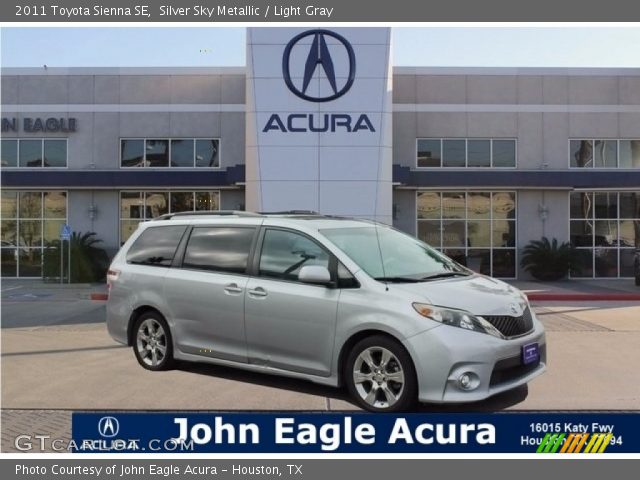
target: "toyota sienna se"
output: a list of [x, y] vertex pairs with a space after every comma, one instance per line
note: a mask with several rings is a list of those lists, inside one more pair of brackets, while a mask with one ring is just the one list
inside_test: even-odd
[[503, 282], [471, 271], [417, 239], [388, 226], [368, 221], [303, 213], [258, 214], [245, 212], [206, 213], [170, 214], [141, 224], [117, 254], [108, 272], [109, 296], [107, 307], [107, 328], [114, 339], [132, 347], [139, 364], [149, 370], [167, 370], [178, 360], [206, 362], [301, 378], [332, 386], [345, 385], [356, 403], [375, 413], [408, 410], [416, 402], [475, 402], [526, 383], [546, 370], [545, 332], [523, 293]]

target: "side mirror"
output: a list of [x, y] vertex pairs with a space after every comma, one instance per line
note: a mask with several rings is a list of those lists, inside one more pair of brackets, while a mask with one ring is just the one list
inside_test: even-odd
[[316, 266], [308, 265], [301, 268], [297, 278], [300, 282], [312, 284], [329, 285], [331, 282], [331, 278], [329, 270], [323, 266]]

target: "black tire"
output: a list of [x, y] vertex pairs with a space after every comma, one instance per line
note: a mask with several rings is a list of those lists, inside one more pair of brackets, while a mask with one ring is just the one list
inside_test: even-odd
[[[398, 341], [383, 335], [372, 335], [361, 340], [355, 344], [349, 353], [344, 368], [343, 377], [348, 390], [352, 398], [364, 409], [373, 412], [404, 412], [412, 409], [417, 402], [418, 389], [416, 372], [411, 357], [405, 349]], [[374, 353], [374, 360], [377, 360], [378, 350], [381, 359], [384, 350], [390, 351], [394, 358], [384, 367], [385, 371], [382, 374], [382, 383], [378, 383], [374, 374], [371, 380], [365, 380], [357, 386], [354, 377], [354, 372], [356, 368], [361, 372], [364, 365], [358, 357], [367, 350]], [[397, 374], [397, 365], [405, 376], [402, 388], [393, 380], [384, 380], [386, 374], [392, 375]], [[394, 404], [384, 406], [387, 397], [386, 388], [390, 388], [394, 394], [398, 394]], [[374, 404], [367, 402], [362, 396], [366, 393], [372, 394], [371, 389], [376, 389]], [[391, 374], [387, 370], [387, 366], [392, 366]], [[356, 366], [357, 361], [360, 365]]]
[[[175, 363], [173, 356], [173, 346], [171, 334], [169, 327], [165, 319], [158, 312], [150, 311], [139, 316], [134, 325], [133, 330], [132, 347], [136, 358], [139, 364], [147, 370], [156, 371], [170, 370], [174, 367]], [[156, 350], [155, 355], [155, 360], [152, 351], [142, 348], [145, 344], [145, 341], [139, 337], [139, 331], [144, 324], [146, 333]], [[149, 328], [152, 324], [161, 326], [162, 335], [155, 338], [150, 334]], [[141, 350], [150, 352], [143, 357]], [[160, 355], [162, 348], [160, 347], [164, 347], [164, 354]]]

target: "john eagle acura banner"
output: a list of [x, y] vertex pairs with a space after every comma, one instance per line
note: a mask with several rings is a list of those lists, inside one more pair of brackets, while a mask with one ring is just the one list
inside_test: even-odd
[[265, 453], [496, 453], [584, 454], [640, 453], [640, 415], [620, 413], [548, 413], [444, 414], [377, 414], [219, 413], [79, 413], [73, 413], [71, 451], [85, 453], [125, 452], [148, 453], [166, 452]]

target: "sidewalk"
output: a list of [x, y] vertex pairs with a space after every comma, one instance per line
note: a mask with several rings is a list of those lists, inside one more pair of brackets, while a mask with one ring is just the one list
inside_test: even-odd
[[589, 279], [583, 280], [574, 279], [552, 282], [541, 282], [533, 280], [511, 280], [507, 282], [526, 293], [530, 301], [640, 301], [640, 287], [635, 286], [634, 279], [609, 279], [593, 280]]

